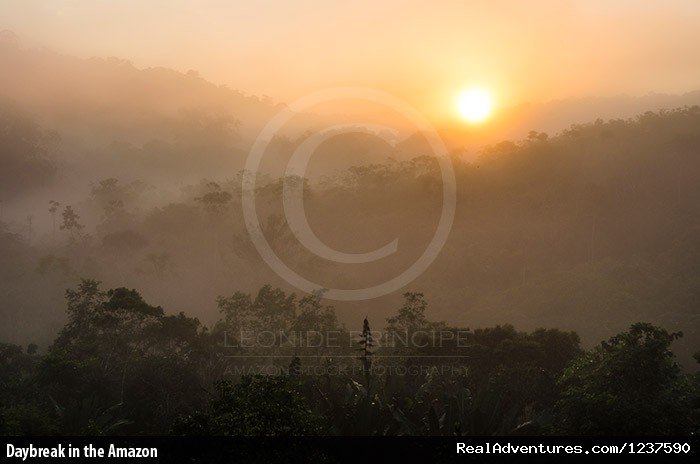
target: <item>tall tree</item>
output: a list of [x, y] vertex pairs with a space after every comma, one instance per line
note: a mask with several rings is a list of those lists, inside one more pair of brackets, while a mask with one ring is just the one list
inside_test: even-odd
[[366, 389], [369, 390], [371, 378], [372, 360], [374, 342], [370, 326], [367, 317], [365, 317], [359, 343], [361, 352], [360, 359], [363, 367], [363, 371], [365, 378]]

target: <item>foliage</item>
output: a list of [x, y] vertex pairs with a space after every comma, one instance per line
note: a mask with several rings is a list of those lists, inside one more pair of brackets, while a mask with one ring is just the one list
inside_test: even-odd
[[[43, 392], [55, 402], [66, 430], [75, 433], [93, 433], [98, 423], [80, 419], [96, 414], [103, 418], [99, 423], [102, 430], [131, 425], [123, 431], [153, 432], [161, 429], [184, 409], [198, 405], [202, 386], [202, 374], [197, 372], [215, 360], [207, 339], [208, 335], [197, 320], [184, 315], [166, 316], [161, 308], [148, 305], [137, 291], [124, 288], [101, 291], [98, 281], [84, 280], [77, 289], [66, 291], [68, 321], [42, 362], [38, 377]], [[103, 419], [106, 413], [113, 419]]]
[[209, 412], [194, 414], [183, 419], [175, 429], [175, 433], [235, 436], [237, 435], [250, 436], [317, 435], [323, 431], [323, 420], [310, 410], [292, 378], [285, 376], [245, 376], [237, 385], [225, 380], [216, 384], [216, 397], [211, 401]]
[[[553, 433], [576, 434], [688, 434], [698, 430], [700, 377], [684, 374], [668, 348], [681, 335], [641, 322], [589, 351], [581, 351], [577, 334], [548, 328], [522, 333], [507, 325], [473, 330], [459, 329], [428, 320], [428, 302], [419, 294], [406, 294], [406, 303], [389, 320], [394, 330], [406, 329], [417, 333], [450, 335], [451, 344], [407, 346], [375, 345], [368, 317], [354, 347], [330, 306], [323, 305], [321, 292], [299, 299], [271, 286], [262, 287], [256, 296], [240, 293], [219, 300], [222, 317], [212, 333], [186, 314], [167, 315], [161, 307], [148, 304], [137, 290], [122, 288], [103, 290], [96, 280], [83, 280], [77, 288], [66, 291], [67, 323], [44, 355], [34, 346], [0, 345], [0, 432], [7, 434], [62, 434], [85, 435], [136, 434], [291, 435], [526, 435]], [[309, 351], [280, 342], [269, 351], [239, 345], [232, 353], [220, 335], [234, 327], [290, 330], [337, 331], [348, 338], [343, 344], [332, 349], [322, 345]], [[273, 375], [228, 375], [229, 366], [278, 366], [285, 360], [287, 370]], [[457, 332], [465, 336], [456, 344], [452, 335]]]
[[688, 379], [682, 374], [669, 349], [671, 342], [681, 337], [682, 333], [671, 333], [647, 323], [636, 323], [626, 332], [616, 335], [580, 357], [566, 369], [560, 380], [561, 398], [557, 404], [559, 432], [572, 434], [619, 435], [662, 435], [685, 434], [692, 431], [691, 405], [692, 389]]
[[11, 198], [48, 184], [56, 176], [56, 166], [52, 154], [59, 140], [58, 134], [43, 130], [38, 124], [11, 104], [3, 100], [0, 104], [0, 157], [0, 198]]

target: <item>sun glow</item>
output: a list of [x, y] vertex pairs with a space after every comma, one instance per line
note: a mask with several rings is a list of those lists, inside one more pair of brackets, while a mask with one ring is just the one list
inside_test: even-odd
[[491, 94], [486, 90], [482, 88], [472, 88], [462, 92], [458, 95], [456, 103], [458, 112], [463, 119], [471, 123], [478, 123], [484, 121], [491, 115], [493, 108], [493, 100]]

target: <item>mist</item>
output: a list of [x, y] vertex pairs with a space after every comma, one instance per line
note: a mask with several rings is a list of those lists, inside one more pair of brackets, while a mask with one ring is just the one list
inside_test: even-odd
[[[145, 296], [174, 312], [185, 311], [211, 324], [217, 319], [216, 297], [238, 290], [252, 291], [268, 283], [293, 291], [260, 257], [248, 236], [241, 210], [241, 180], [248, 152], [267, 119], [285, 107], [208, 82], [198, 76], [160, 68], [141, 70], [120, 59], [83, 60], [49, 51], [27, 50], [7, 38], [2, 49], [6, 70], [2, 76], [5, 143], [2, 222], [15, 261], [7, 260], [3, 315], [13, 322], [2, 335], [14, 343], [45, 342], [64, 324], [61, 293], [81, 277], [96, 278], [111, 287], [139, 288]], [[669, 270], [659, 264], [666, 255], [693, 245], [699, 168], [693, 157], [698, 128], [697, 92], [679, 96], [590, 99], [520, 108], [520, 125], [509, 129], [514, 140], [466, 147], [467, 138], [444, 128], [457, 178], [459, 207], [450, 237], [435, 264], [410, 286], [427, 294], [437, 317], [474, 327], [507, 322], [526, 328], [550, 325], [578, 331], [587, 343], [609, 335], [640, 317], [685, 328], [698, 326], [687, 305], [657, 309], [641, 291], [649, 285], [661, 293], [667, 284], [657, 280]], [[356, 253], [375, 249], [399, 237], [399, 253], [371, 265], [352, 265], [352, 271], [313, 255], [297, 242], [284, 217], [281, 180], [292, 154], [320, 123], [338, 123], [343, 113], [299, 113], [268, 146], [257, 184], [259, 213], [266, 238], [285, 261], [323, 288], [358, 288], [399, 272], [420, 256], [439, 220], [442, 176], [424, 137], [403, 127], [387, 141], [360, 127], [322, 142], [309, 163], [304, 196], [307, 219], [315, 233], [331, 248]], [[372, 302], [338, 304], [340, 319], [349, 321], [370, 310], [381, 316], [402, 297], [396, 292]], [[595, 314], [613, 303], [631, 308], [602, 325]], [[77, 229], [64, 228], [66, 206], [79, 215]], [[633, 273], [621, 282], [605, 276], [612, 272]], [[560, 300], [584, 291], [581, 304]], [[524, 127], [555, 128], [552, 134], [531, 129], [524, 135]], [[50, 200], [61, 204], [50, 213]]]
[[[697, 431], [698, 351], [700, 344], [700, 61], [697, 56], [700, 10], [694, 1], [628, 8], [595, 2], [541, 2], [532, 10], [509, 0], [485, 6], [391, 1], [351, 9], [306, 1], [292, 7], [275, 1], [263, 6], [213, 4], [195, 12], [186, 3], [76, 3], [6, 2], [0, 9], [8, 28], [0, 36], [0, 353], [7, 358], [8, 395], [21, 408], [0, 402], [0, 432], [9, 434], [240, 435], [532, 435], [565, 434], [682, 435]], [[472, 84], [488, 88], [495, 105], [482, 122], [465, 121], [455, 108], [455, 95]], [[243, 347], [244, 331], [321, 334], [325, 346]], [[262, 409], [270, 391], [295, 406], [267, 424], [226, 423], [226, 413]], [[629, 389], [636, 400], [611, 424], [600, 410], [578, 403], [580, 384], [620, 403]], [[387, 345], [386, 336], [449, 334], [448, 347]], [[595, 390], [598, 374], [625, 383], [613, 393]], [[377, 368], [423, 368], [415, 377], [372, 372]], [[343, 375], [305, 375], [304, 368], [340, 366]], [[252, 367], [281, 369], [279, 376], [230, 374]], [[648, 397], [653, 421], [631, 421]], [[455, 413], [459, 394], [469, 398], [469, 409]], [[658, 373], [662, 380], [638, 381], [640, 371]], [[464, 372], [437, 375], [435, 369], [447, 366]], [[477, 423], [486, 409], [494, 423]], [[343, 344], [327, 345], [332, 332]], [[455, 345], [461, 332], [468, 344]]]

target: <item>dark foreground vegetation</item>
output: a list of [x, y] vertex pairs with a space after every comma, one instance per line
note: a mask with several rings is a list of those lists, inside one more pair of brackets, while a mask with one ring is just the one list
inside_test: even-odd
[[[266, 285], [255, 296], [239, 293], [218, 299], [221, 318], [211, 330], [184, 314], [166, 315], [162, 308], [149, 305], [136, 290], [121, 288], [104, 291], [96, 281], [84, 279], [78, 288], [66, 291], [68, 321], [46, 353], [39, 354], [36, 346], [0, 345], [0, 433], [41, 435], [200, 434], [227, 435], [526, 435], [549, 434], [613, 435], [698, 433], [700, 414], [700, 376], [683, 372], [670, 350], [672, 342], [683, 335], [642, 322], [588, 350], [581, 349], [577, 333], [544, 328], [525, 334], [508, 325], [474, 330], [453, 327], [427, 319], [428, 306], [422, 294], [406, 293], [404, 303], [386, 323], [383, 333], [372, 332], [369, 319], [358, 321], [356, 333], [338, 323], [333, 307], [324, 306], [321, 293], [300, 299]], [[269, 343], [255, 334], [271, 336]], [[441, 343], [435, 343], [435, 334], [441, 334]], [[281, 334], [297, 334], [295, 340]], [[409, 337], [412, 343], [396, 343]]]

